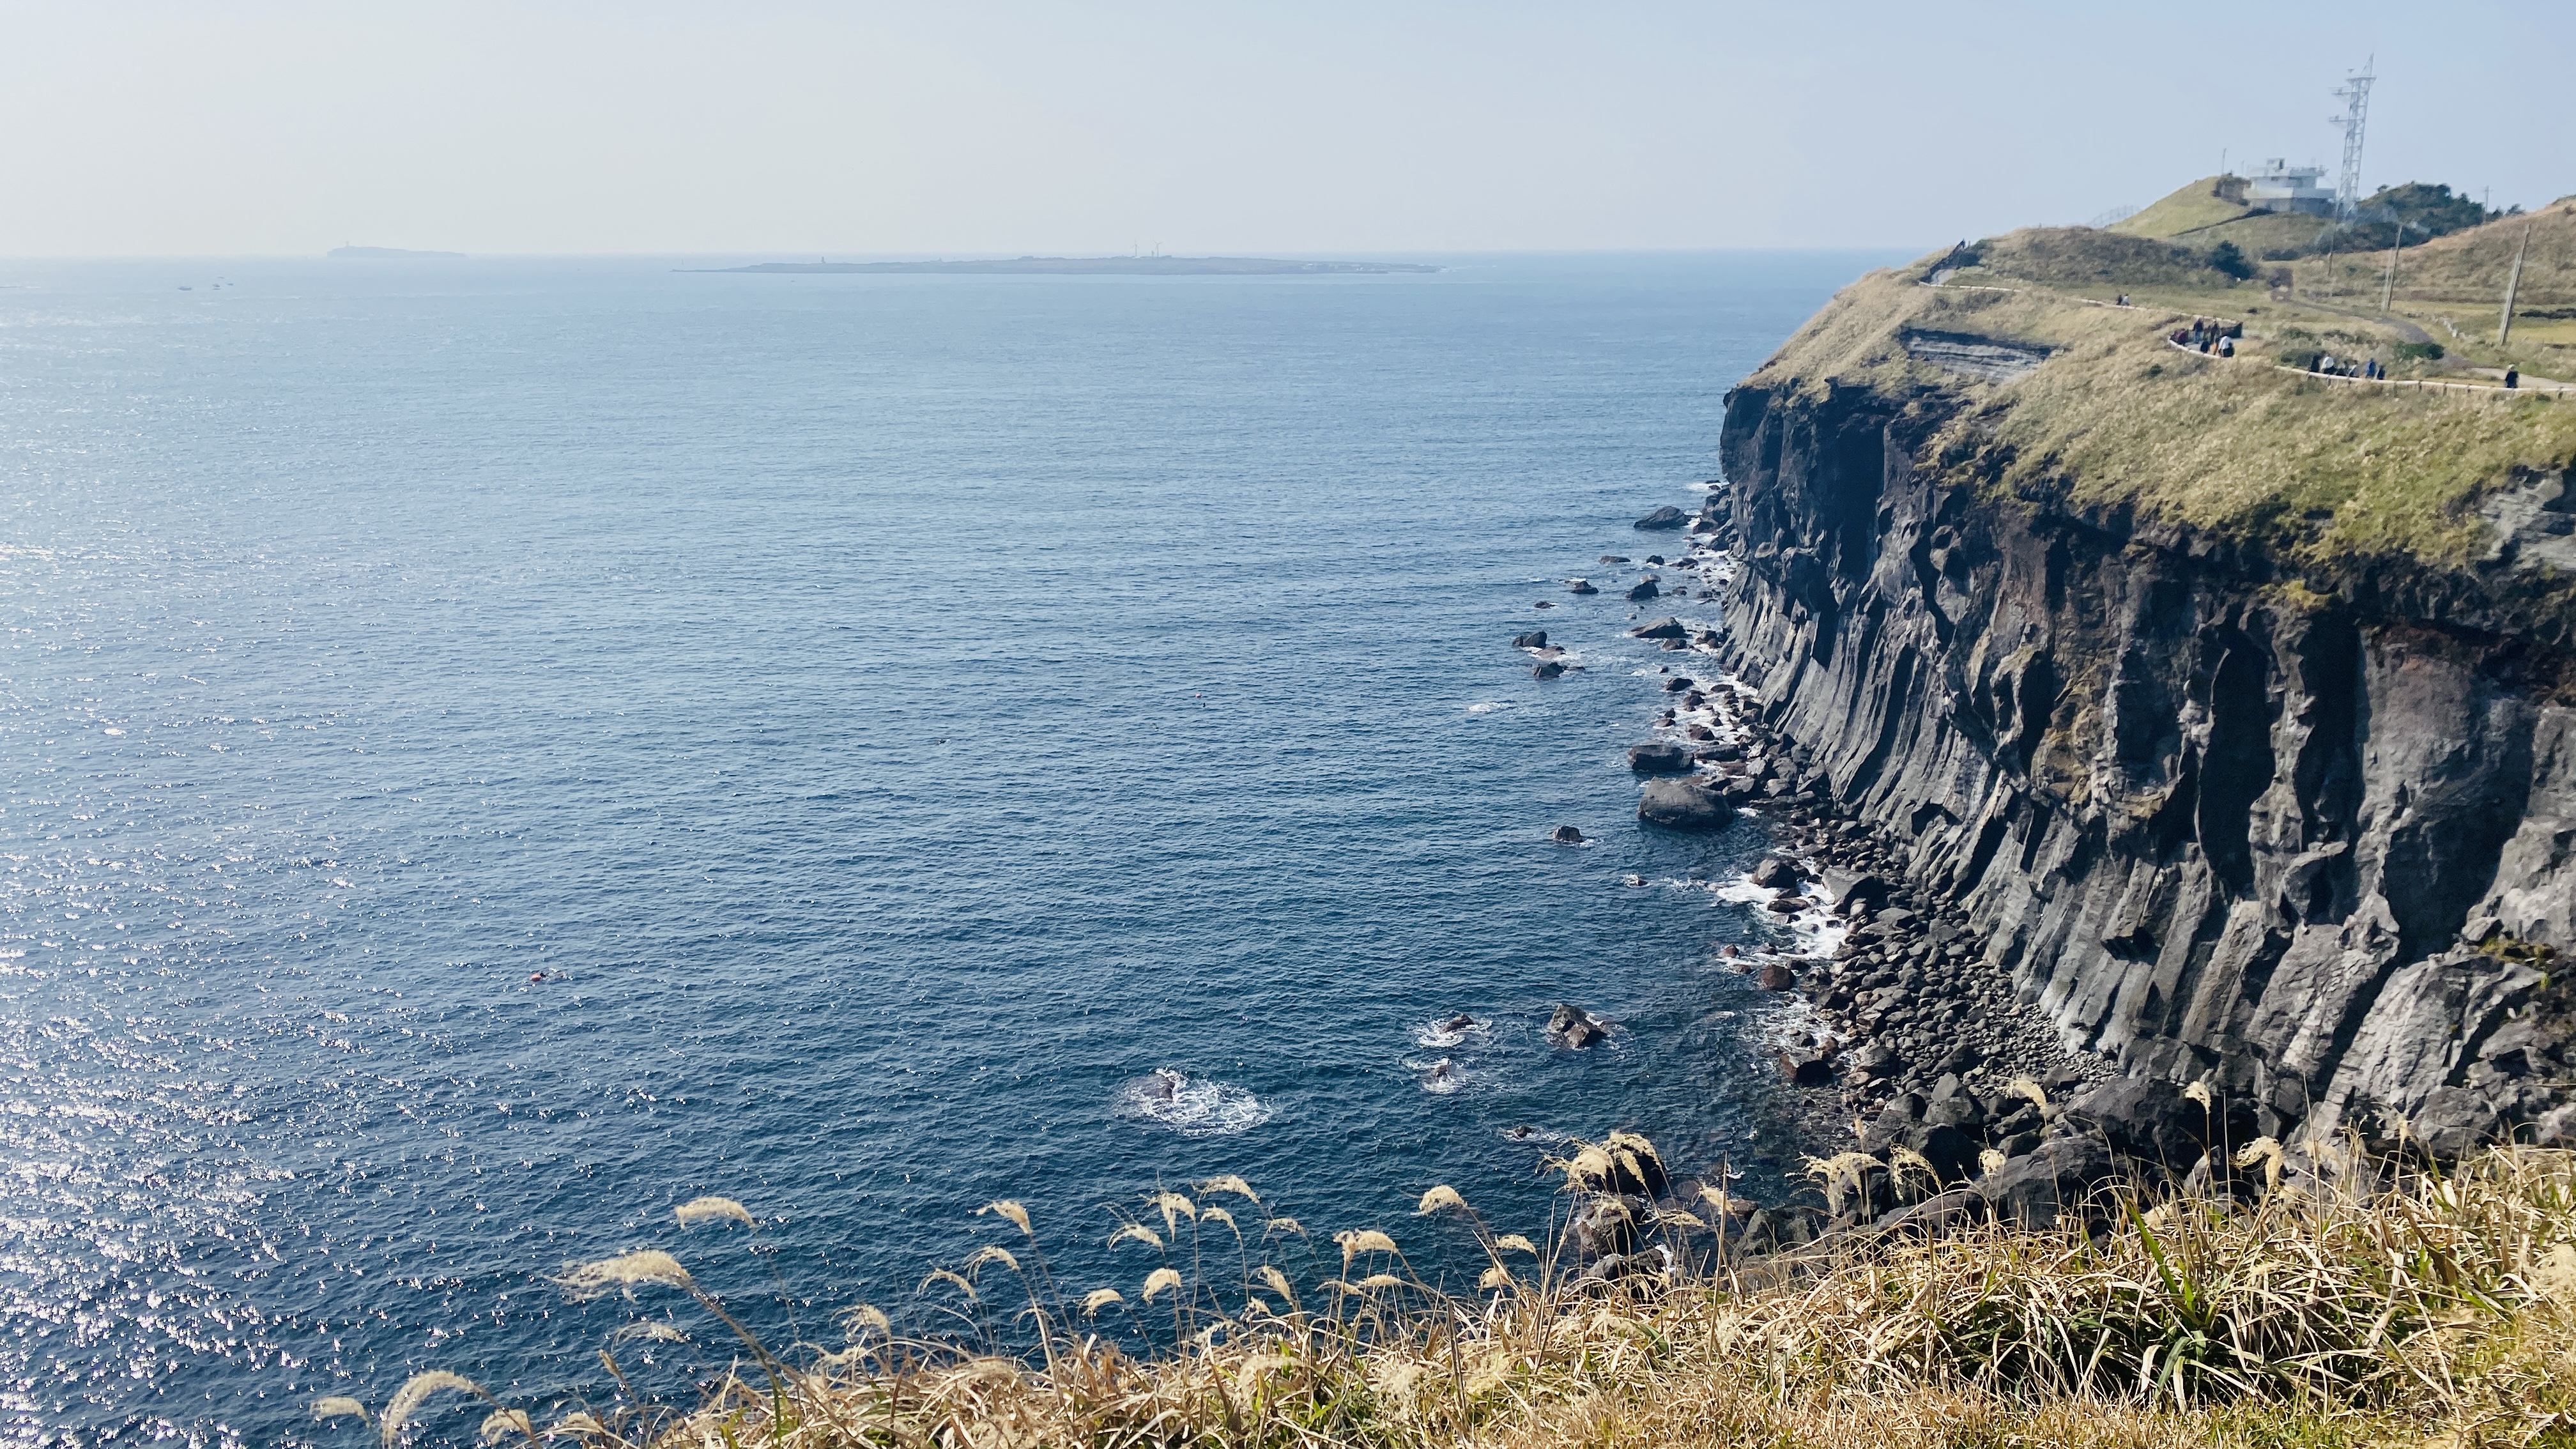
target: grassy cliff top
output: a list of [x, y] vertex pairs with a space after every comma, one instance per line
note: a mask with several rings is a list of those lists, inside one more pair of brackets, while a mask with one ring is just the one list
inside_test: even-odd
[[2182, 187], [2106, 230], [2110, 232], [2143, 238], [2168, 239], [2254, 214], [2250, 207], [2223, 194], [2222, 183], [2241, 179], [2222, 175], [2201, 178]]
[[[1749, 381], [1754, 385], [1815, 393], [1835, 384], [1947, 396], [1950, 414], [1921, 463], [2007, 495], [2039, 485], [2082, 506], [2121, 506], [2213, 534], [2261, 542], [2301, 566], [2328, 566], [2356, 555], [2400, 553], [2451, 566], [2482, 556], [2492, 542], [2474, 504], [2520, 469], [2556, 470], [2576, 458], [2576, 399], [2497, 390], [2476, 364], [2514, 361], [2532, 376], [2576, 376], [2576, 353], [2519, 324], [2511, 353], [2463, 342], [2400, 313], [2379, 317], [2375, 287], [2366, 299], [2232, 282], [2168, 243], [2075, 227], [2028, 230], [1978, 244], [1973, 266], [1950, 254], [1865, 277], [1843, 290]], [[2379, 356], [2399, 376], [2485, 386], [2472, 392], [2329, 382], [2295, 370], [2320, 351], [2343, 357]], [[2247, 334], [2233, 360], [2175, 349], [2166, 336], [2202, 316], [2242, 320]], [[2472, 275], [2492, 254], [2496, 224], [2453, 239], [2459, 275]], [[2429, 333], [2447, 346], [2439, 362], [2400, 354], [2400, 346]], [[2524, 285], [2529, 288], [2543, 248], [2536, 238]], [[2576, 216], [2543, 219], [2576, 233]], [[2106, 305], [2125, 292], [2134, 306]]]

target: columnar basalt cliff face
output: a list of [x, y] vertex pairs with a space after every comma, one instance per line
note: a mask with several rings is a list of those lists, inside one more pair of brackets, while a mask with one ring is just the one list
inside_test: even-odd
[[[2286, 1139], [2351, 1127], [2383, 1139], [2403, 1128], [2443, 1152], [2521, 1125], [2572, 1136], [2564, 985], [2549, 974], [2576, 945], [2576, 710], [2563, 703], [2547, 627], [2498, 631], [2513, 610], [2476, 566], [2379, 565], [2326, 592], [2275, 572], [2261, 549], [2003, 488], [1928, 461], [1931, 441], [1960, 405], [1940, 390], [1756, 380], [1730, 395], [1721, 447], [1729, 482], [1707, 509], [1743, 560], [1725, 598], [1730, 660], [1773, 724], [1810, 748], [1847, 808], [1904, 841], [1915, 883], [1956, 897], [2027, 1008], [2134, 1076], [2211, 1084], [2255, 1130]], [[2525, 480], [2544, 507], [2567, 489], [2563, 477]]]

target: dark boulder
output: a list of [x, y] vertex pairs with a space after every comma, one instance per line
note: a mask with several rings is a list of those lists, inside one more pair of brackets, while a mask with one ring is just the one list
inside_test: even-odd
[[1691, 689], [1694, 682], [1689, 676], [1676, 676], [1668, 680], [1664, 687], [1665, 691], [1669, 693], [1681, 693]]
[[1571, 1226], [1573, 1239], [1579, 1256], [1587, 1260], [1621, 1259], [1637, 1250], [1640, 1207], [1621, 1197], [1602, 1197], [1586, 1204], [1575, 1213]]
[[1623, 564], [1631, 561], [1627, 556], [1611, 555], [1606, 554], [1599, 557], [1598, 562], [1605, 564]]
[[1678, 640], [1687, 637], [1687, 628], [1676, 618], [1667, 616], [1628, 631], [1631, 637], [1643, 639]]
[[1542, 661], [1532, 668], [1532, 677], [1543, 680], [1551, 680], [1561, 677], [1566, 671], [1566, 666], [1554, 659]]
[[1586, 579], [1577, 578], [1568, 581], [1568, 588], [1570, 593], [1585, 596], [1597, 594], [1600, 590]]
[[1560, 1003], [1552, 1014], [1547, 1029], [1548, 1038], [1560, 1045], [1577, 1049], [1587, 1048], [1607, 1039], [1607, 1024], [1573, 1003]]
[[2086, 1133], [2049, 1139], [2024, 1155], [2013, 1157], [2000, 1169], [1975, 1184], [2003, 1222], [2027, 1229], [2053, 1228], [2062, 1216], [2075, 1210], [2116, 1170], [2108, 1144]]
[[1669, 1191], [1670, 1183], [1667, 1171], [1651, 1144], [1644, 1138], [1627, 1132], [1613, 1132], [1599, 1143], [1580, 1150], [1566, 1165], [1568, 1184], [1580, 1193], [1643, 1200], [1638, 1206], [1646, 1207]]
[[1864, 874], [1850, 881], [1835, 892], [1835, 906], [1838, 911], [1848, 912], [1855, 904], [1873, 912], [1884, 906], [1893, 889], [1889, 882], [1876, 874]]
[[1690, 751], [1681, 745], [1663, 742], [1649, 742], [1632, 746], [1627, 753], [1630, 768], [1640, 774], [1661, 775], [1689, 774], [1693, 767]]
[[1638, 805], [1638, 817], [1643, 821], [1673, 829], [1703, 831], [1720, 829], [1734, 820], [1736, 809], [1712, 790], [1689, 778], [1663, 777], [1648, 781]]
[[1514, 636], [1511, 647], [1530, 649], [1546, 648], [1548, 641], [1548, 635], [1543, 630], [1527, 632]]
[[1625, 597], [1632, 601], [1644, 601], [1656, 598], [1660, 592], [1657, 582], [1651, 578], [1640, 582], [1627, 591]]
[[1684, 526], [1689, 516], [1680, 508], [1668, 505], [1655, 510], [1634, 523], [1634, 529], [1649, 531], [1678, 530]]
[[1778, 891], [1794, 889], [1803, 879], [1796, 866], [1784, 858], [1775, 855], [1765, 857], [1750, 874], [1750, 883], [1764, 889]]
[[2186, 1089], [2170, 1081], [2134, 1075], [2109, 1082], [2078, 1096], [2067, 1108], [2070, 1117], [2097, 1130], [2114, 1150], [2146, 1163], [2161, 1165], [2177, 1175], [2188, 1172], [2213, 1145], [2252, 1141], [2257, 1135], [2252, 1105], [2213, 1093], [2207, 1106], [2184, 1093]]
[[1560, 825], [1552, 830], [1548, 838], [1553, 842], [1569, 844], [1583, 843], [1585, 838], [1579, 829], [1570, 825]]
[[1763, 990], [1776, 992], [1788, 990], [1795, 986], [1797, 979], [1794, 971], [1784, 964], [1774, 961], [1763, 966], [1756, 981]]
[[1794, 1085], [1812, 1087], [1832, 1084], [1835, 1076], [1834, 1052], [1830, 1045], [1819, 1047], [1805, 1046], [1782, 1050], [1778, 1059], [1783, 1078]]

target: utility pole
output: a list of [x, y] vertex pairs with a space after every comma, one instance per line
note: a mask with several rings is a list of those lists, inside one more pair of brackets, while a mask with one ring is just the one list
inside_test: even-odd
[[2510, 270], [2496, 342], [2499, 349], [2505, 346], [2509, 336], [2520, 278], [2523, 268], [2533, 223], [2527, 222]]
[[2384, 281], [2380, 312], [2383, 316], [2389, 312], [2393, 293], [2393, 284], [2398, 265], [2399, 249], [2402, 245], [2402, 236], [2407, 223], [2401, 219], [2397, 224]]

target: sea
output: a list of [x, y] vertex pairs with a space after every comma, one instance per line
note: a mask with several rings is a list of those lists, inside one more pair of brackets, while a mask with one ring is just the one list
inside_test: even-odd
[[[1008, 1348], [1025, 1289], [979, 1247], [1001, 1245], [1063, 1297], [1115, 1286], [1133, 1306], [1151, 1269], [1267, 1255], [1309, 1284], [1341, 1267], [1334, 1232], [1383, 1228], [1426, 1280], [1469, 1291], [1480, 1261], [1458, 1214], [1415, 1215], [1422, 1193], [1448, 1184], [1495, 1230], [1542, 1235], [1563, 1206], [1548, 1158], [1615, 1129], [1647, 1134], [1675, 1170], [1757, 1193], [1798, 1170], [1770, 1041], [1791, 1011], [1721, 955], [1778, 934], [1737, 883], [1769, 842], [1758, 817], [1702, 837], [1641, 829], [1625, 755], [1662, 707], [1667, 673], [1713, 666], [1623, 637], [1642, 613], [1622, 592], [1677, 540], [1630, 524], [1714, 480], [1723, 397], [1837, 288], [1887, 254], [1442, 256], [1428, 275], [1243, 277], [722, 275], [696, 259], [0, 262], [0, 1437], [37, 1444], [362, 1444], [374, 1430], [312, 1410], [326, 1396], [380, 1406], [415, 1371], [460, 1372], [540, 1419], [617, 1398], [604, 1347], [644, 1394], [682, 1404], [745, 1350], [691, 1298], [652, 1284], [582, 1301], [556, 1282], [570, 1264], [661, 1248], [773, 1348], [836, 1350], [864, 1304], [905, 1333]], [[417, 1421], [420, 1443], [470, 1443], [484, 1407], [447, 1394]], [[1543, 1033], [1560, 1001], [1613, 1023], [1607, 1044], [1569, 1052]], [[1542, 681], [1513, 636], [1543, 628], [1575, 669]], [[1151, 1199], [1174, 1190], [1232, 1220], [1168, 1217]], [[1157, 1317], [1118, 1307], [1095, 1330], [1152, 1337]], [[710, 1194], [743, 1207], [685, 1226], [673, 1209]], [[1714, 601], [1665, 598], [1646, 608], [1713, 625]]]

